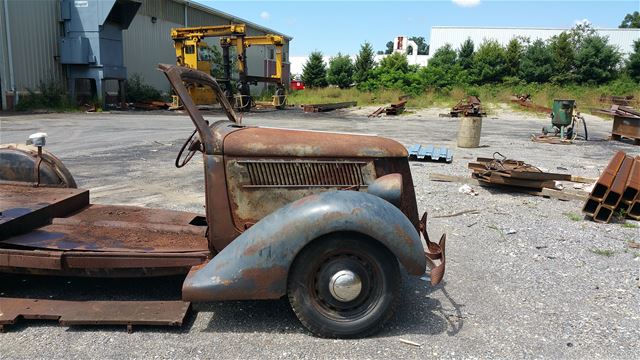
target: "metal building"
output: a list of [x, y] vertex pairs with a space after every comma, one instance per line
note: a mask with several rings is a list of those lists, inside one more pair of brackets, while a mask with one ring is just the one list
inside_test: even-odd
[[[64, 66], [60, 64], [60, 54], [58, 43], [62, 35], [60, 0], [0, 0], [0, 97], [2, 109], [12, 108], [16, 95], [24, 95], [28, 89], [37, 89], [40, 83], [56, 82], [66, 85], [66, 75]], [[285, 37], [285, 45], [283, 51], [283, 62], [285, 63], [284, 80], [288, 84], [288, 74], [289, 42], [292, 37], [237, 17], [188, 0], [139, 0], [141, 5], [129, 28], [123, 32], [124, 61], [129, 77], [134, 74], [142, 75], [145, 82], [164, 92], [168, 92], [170, 87], [163, 75], [155, 69], [158, 63], [174, 64], [176, 60], [174, 47], [170, 35], [170, 28], [192, 26], [221, 25], [235, 23], [243, 23], [247, 25], [247, 36], [274, 34]], [[247, 49], [249, 75], [262, 76], [271, 76], [275, 68], [274, 48], [266, 46], [254, 46]], [[211, 46], [219, 46], [218, 39], [213, 38], [205, 40]]]
[[[429, 56], [433, 56], [436, 51], [447, 44], [451, 45], [455, 49], [459, 49], [465, 40], [469, 37], [474, 43], [477, 48], [484, 40], [495, 40], [504, 46], [512, 39], [516, 37], [522, 37], [529, 38], [532, 42], [537, 39], [546, 40], [565, 31], [569, 31], [569, 28], [526, 28], [504, 27], [463, 27], [435, 26], [431, 28], [430, 39], [430, 47]], [[596, 29], [597, 33], [603, 36], [608, 37], [609, 43], [615, 45], [626, 57], [633, 49], [633, 42], [640, 39], [640, 29], [616, 29]]]

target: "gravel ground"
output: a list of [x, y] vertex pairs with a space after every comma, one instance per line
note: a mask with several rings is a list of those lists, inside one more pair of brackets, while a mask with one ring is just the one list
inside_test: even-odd
[[[199, 304], [183, 328], [139, 328], [131, 335], [121, 327], [60, 327], [49, 321], [22, 321], [0, 336], [0, 358], [330, 358], [589, 358], [637, 358], [640, 348], [640, 250], [628, 248], [628, 240], [640, 241], [639, 222], [596, 224], [579, 216], [582, 204], [577, 201], [560, 201], [475, 187], [477, 197], [458, 193], [459, 184], [428, 181], [430, 173], [468, 176], [467, 163], [478, 156], [490, 157], [495, 152], [553, 171], [596, 178], [617, 149], [636, 155], [639, 148], [625, 143], [606, 141], [612, 122], [586, 116], [592, 141], [568, 145], [537, 144], [528, 139], [549, 121], [543, 117], [513, 111], [508, 106], [495, 106], [484, 120], [480, 149], [456, 149], [457, 119], [438, 118], [439, 109], [413, 111], [398, 117], [366, 119], [372, 108], [361, 108], [321, 114], [303, 114], [297, 110], [244, 113], [244, 123], [280, 127], [374, 133], [395, 139], [408, 146], [416, 143], [446, 146], [455, 151], [453, 164], [411, 163], [419, 208], [431, 211], [430, 231], [434, 236], [447, 232], [447, 272], [442, 284], [433, 288], [423, 279], [404, 275], [402, 302], [397, 314], [377, 336], [360, 340], [329, 340], [312, 337], [301, 326], [285, 300]], [[93, 203], [124, 204], [203, 212], [202, 161], [196, 158], [184, 169], [174, 169], [172, 162], [179, 146], [193, 128], [186, 116], [161, 113], [96, 114], [54, 114], [7, 116], [0, 118], [0, 143], [23, 142], [30, 133], [43, 130], [49, 133], [47, 148], [65, 161], [81, 187], [90, 188]], [[12, 277], [0, 278], [0, 296], [25, 295], [58, 297], [71, 294], [77, 298], [121, 298], [132, 292], [141, 297], [179, 298], [180, 278], [156, 280], [143, 285], [135, 281], [124, 281], [119, 292], [104, 292], [112, 282]], [[477, 214], [434, 218], [466, 210], [478, 210]], [[403, 344], [400, 338], [419, 343], [420, 347]]]

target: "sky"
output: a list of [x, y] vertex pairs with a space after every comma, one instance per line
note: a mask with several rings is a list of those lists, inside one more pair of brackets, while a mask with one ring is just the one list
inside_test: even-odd
[[550, 1], [444, 0], [399, 2], [398, 1], [230, 1], [196, 0], [205, 5], [264, 26], [293, 37], [290, 47], [290, 56], [307, 56], [311, 51], [319, 50], [325, 55], [332, 56], [338, 53], [356, 54], [364, 41], [369, 41], [376, 51], [385, 49], [385, 44], [399, 35], [412, 36], [423, 36], [428, 41], [431, 26], [490, 26], [531, 27], [572, 27], [577, 21], [588, 20], [596, 27], [617, 28], [626, 14], [640, 10], [640, 0], [600, 1]]

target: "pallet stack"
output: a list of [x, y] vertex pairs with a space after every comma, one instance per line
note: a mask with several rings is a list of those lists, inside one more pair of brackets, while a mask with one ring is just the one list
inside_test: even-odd
[[616, 211], [624, 213], [629, 217], [636, 220], [640, 220], [640, 155], [634, 158], [619, 150], [611, 160], [592, 190], [582, 210], [585, 214], [593, 218], [594, 221], [602, 223], [608, 223]]

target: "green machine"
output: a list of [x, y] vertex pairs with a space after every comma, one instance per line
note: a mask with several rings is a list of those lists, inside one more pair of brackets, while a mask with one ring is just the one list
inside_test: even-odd
[[576, 101], [571, 99], [554, 99], [551, 115], [551, 125], [543, 127], [542, 131], [544, 135], [552, 133], [553, 135], [558, 136], [563, 140], [575, 140], [578, 136], [576, 123], [581, 122], [583, 126], [583, 132], [582, 136], [586, 141], [588, 138], [587, 127], [584, 117], [578, 112], [573, 110], [577, 109]]

